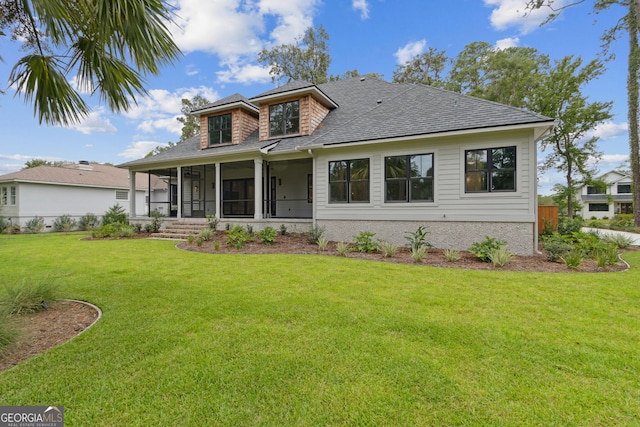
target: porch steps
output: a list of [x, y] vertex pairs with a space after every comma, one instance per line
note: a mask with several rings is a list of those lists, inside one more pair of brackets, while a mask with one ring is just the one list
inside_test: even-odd
[[152, 234], [152, 238], [159, 239], [164, 239], [185, 240], [190, 236], [195, 236], [199, 234], [201, 230], [208, 228], [208, 224], [203, 222], [198, 222], [178, 221], [167, 224], [160, 232]]

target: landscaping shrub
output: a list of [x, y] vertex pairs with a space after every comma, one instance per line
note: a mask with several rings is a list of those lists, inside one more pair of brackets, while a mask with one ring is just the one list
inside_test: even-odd
[[124, 224], [128, 224], [127, 215], [123, 207], [118, 204], [114, 205], [107, 210], [103, 216], [102, 220], [102, 224], [105, 225], [115, 224], [117, 223]]
[[411, 250], [416, 249], [422, 247], [429, 248], [433, 246], [428, 242], [427, 243], [426, 237], [429, 233], [424, 226], [420, 226], [413, 232], [406, 232], [407, 236], [404, 237], [409, 243], [409, 247]]
[[29, 220], [25, 223], [24, 230], [25, 231], [29, 233], [39, 233], [43, 231], [45, 226], [44, 222], [44, 218], [40, 217], [36, 215], [35, 217]]
[[629, 247], [633, 242], [632, 238], [624, 235], [618, 234], [611, 234], [603, 233], [600, 238], [605, 242], [613, 245], [620, 249], [625, 249]]
[[214, 233], [212, 229], [208, 228], [201, 230], [198, 235], [198, 239], [201, 239], [204, 243], [204, 241], [208, 241], [212, 239]]
[[339, 255], [341, 256], [345, 256], [349, 249], [349, 244], [341, 241], [336, 244], [336, 249]]
[[5, 284], [5, 293], [0, 301], [5, 309], [9, 314], [19, 314], [37, 312], [45, 309], [49, 303], [58, 299], [59, 292], [54, 280], [47, 278], [37, 282], [26, 282], [26, 278], [21, 285], [13, 285]]
[[634, 228], [634, 218], [633, 214], [617, 214], [610, 220], [610, 224], [611, 228], [623, 229]]
[[135, 227], [127, 224], [117, 223], [112, 224], [104, 225], [94, 230], [93, 229], [91, 234], [93, 238], [128, 238], [136, 236], [136, 232]]
[[160, 229], [163, 222], [163, 218], [166, 216], [161, 212], [156, 210], [150, 213], [150, 217], [152, 218], [148, 231], [153, 233], [157, 233]]
[[419, 246], [421, 247], [415, 247], [411, 249], [411, 256], [413, 260], [417, 263], [422, 262], [426, 255], [427, 247], [423, 246]]
[[207, 215], [206, 217], [209, 228], [213, 231], [217, 231], [217, 228], [220, 220], [214, 216], [210, 215]]
[[54, 231], [61, 232], [67, 232], [71, 231], [76, 227], [77, 221], [69, 215], [65, 214], [60, 216], [53, 221], [53, 227]]
[[[313, 225], [308, 233], [308, 241], [313, 244], [317, 244], [319, 239], [321, 238], [324, 233], [325, 229], [325, 228], [320, 226], [314, 225], [314, 227]], [[282, 225], [281, 227], [281, 233], [282, 231]], [[285, 228], [285, 233], [286, 231], [286, 226]]]
[[14, 323], [9, 318], [4, 311], [0, 311], [0, 356], [6, 351], [6, 349], [14, 343], [18, 335], [18, 331]]
[[506, 242], [495, 238], [491, 238], [488, 236], [486, 236], [484, 241], [480, 242], [474, 242], [468, 250], [477, 257], [484, 262], [491, 262], [491, 253], [496, 250], [497, 250], [506, 246]]
[[78, 228], [81, 230], [85, 230], [89, 231], [98, 228], [100, 225], [100, 219], [95, 214], [91, 213], [87, 213], [79, 219], [78, 224]]
[[565, 263], [568, 268], [572, 269], [576, 269], [582, 264], [583, 260], [583, 254], [580, 250], [572, 249], [563, 256], [562, 259]]
[[287, 231], [287, 228], [285, 224], [281, 224], [279, 228], [281, 236], [282, 235], [286, 235]]
[[500, 249], [495, 249], [490, 252], [489, 256], [494, 266], [499, 267], [503, 267], [509, 264], [513, 260], [514, 254], [510, 252], [504, 248], [498, 248]]
[[399, 247], [395, 244], [391, 243], [387, 241], [380, 241], [379, 246], [381, 251], [383, 255], [383, 257], [392, 257], [396, 255], [398, 248]]
[[380, 248], [379, 244], [373, 241], [373, 237], [374, 237], [376, 233], [363, 231], [358, 235], [351, 236], [354, 238], [354, 243], [352, 247], [352, 251], [357, 251], [363, 253], [370, 253], [378, 251]]
[[245, 229], [238, 225], [237, 225], [227, 232], [227, 245], [235, 248], [236, 249], [242, 249], [250, 240], [251, 242], [251, 237]]
[[597, 249], [595, 252], [595, 259], [598, 267], [603, 268], [614, 265], [619, 261], [617, 248], [613, 245], [607, 245]]
[[277, 231], [273, 228], [268, 226], [262, 230], [257, 233], [258, 237], [262, 243], [262, 244], [269, 245], [274, 245], [272, 244], [276, 241]]
[[562, 236], [556, 233], [549, 236], [545, 236], [542, 240], [542, 248], [544, 252], [545, 258], [549, 261], [556, 262], [560, 262], [562, 259], [573, 247], [572, 243]]
[[567, 235], [580, 231], [584, 224], [583, 218], [578, 217], [572, 218], [564, 217], [559, 220], [558, 226], [558, 233], [562, 235]]
[[461, 259], [461, 255], [459, 251], [452, 249], [445, 249], [444, 248], [443, 253], [445, 257], [448, 262], [455, 262]]
[[319, 239], [317, 244], [320, 250], [322, 251], [326, 251], [328, 246], [329, 241], [325, 238], [321, 238]]

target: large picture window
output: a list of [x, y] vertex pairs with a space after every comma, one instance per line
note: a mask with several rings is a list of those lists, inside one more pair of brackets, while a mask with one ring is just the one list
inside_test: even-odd
[[297, 134], [299, 133], [299, 102], [297, 100], [269, 106], [269, 134], [271, 137], [276, 136], [281, 136]]
[[357, 159], [353, 160], [334, 161], [329, 162], [329, 203], [348, 203], [369, 202], [369, 159]]
[[511, 192], [516, 191], [516, 146], [506, 147], [465, 151], [465, 192], [469, 193], [488, 192]]
[[209, 146], [232, 142], [232, 113], [210, 117], [208, 119]]
[[385, 202], [422, 202], [434, 200], [433, 181], [434, 172], [433, 161], [433, 154], [422, 154], [418, 155], [389, 156], [385, 158]]

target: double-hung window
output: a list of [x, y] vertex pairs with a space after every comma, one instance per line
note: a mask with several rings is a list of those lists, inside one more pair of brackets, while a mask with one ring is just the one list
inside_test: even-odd
[[465, 193], [492, 192], [512, 192], [516, 191], [516, 146], [495, 148], [472, 150], [465, 150]]
[[299, 115], [299, 101], [296, 100], [273, 105], [269, 106], [269, 137], [282, 136], [298, 134], [300, 130]]
[[385, 158], [385, 202], [432, 202], [434, 199], [433, 182], [434, 173], [433, 160], [433, 154], [422, 154], [418, 155], [389, 156]]
[[348, 203], [369, 202], [369, 159], [356, 159], [352, 160], [333, 161], [329, 162], [329, 203]]
[[208, 117], [209, 146], [217, 145], [225, 143], [232, 143], [232, 113], [216, 116]]

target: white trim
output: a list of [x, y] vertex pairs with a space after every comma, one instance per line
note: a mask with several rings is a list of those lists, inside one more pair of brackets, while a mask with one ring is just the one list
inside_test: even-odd
[[320, 99], [315, 98], [326, 107], [331, 108], [331, 107], [336, 108], [339, 106], [323, 92], [314, 85], [289, 91], [285, 91], [258, 97], [250, 98], [250, 102], [260, 105], [264, 103], [269, 103], [280, 99], [291, 98], [296, 96], [311, 95], [318, 95]]
[[189, 115], [199, 117], [206, 114], [217, 112], [221, 112], [238, 108], [244, 109], [252, 112], [259, 113], [259, 108], [253, 105], [249, 104], [245, 101], [237, 101], [226, 104], [223, 104], [187, 113]]

